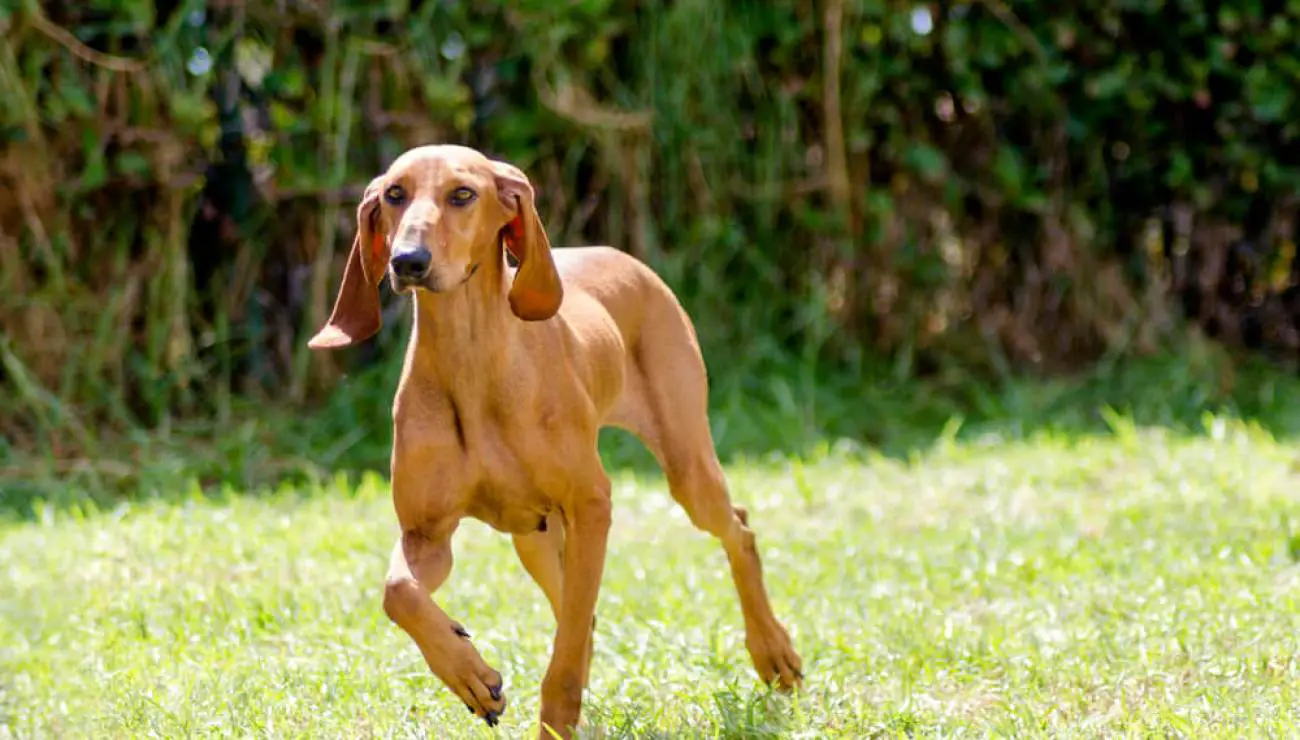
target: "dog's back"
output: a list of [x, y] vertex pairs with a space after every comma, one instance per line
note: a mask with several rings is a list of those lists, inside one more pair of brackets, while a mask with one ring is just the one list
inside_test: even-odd
[[[629, 350], [639, 345], [642, 332], [684, 329], [691, 343], [695, 342], [694, 329], [671, 289], [649, 266], [631, 255], [607, 246], [554, 248], [553, 255], [567, 294], [579, 292], [594, 298], [616, 323]], [[582, 304], [576, 301], [560, 309], [569, 321], [584, 321]], [[656, 326], [664, 321], [669, 326]]]

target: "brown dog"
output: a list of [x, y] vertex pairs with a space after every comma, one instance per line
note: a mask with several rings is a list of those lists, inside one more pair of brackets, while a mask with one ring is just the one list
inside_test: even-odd
[[[430, 146], [409, 150], [369, 185], [358, 210], [358, 230], [329, 323], [309, 342], [312, 348], [341, 348], [370, 338], [382, 325], [377, 286], [387, 273], [395, 290], [414, 295], [415, 321], [393, 409], [392, 497], [402, 534], [392, 553], [382, 604], [388, 616], [414, 639], [431, 670], [491, 726], [506, 707], [501, 675], [484, 663], [465, 630], [430, 599], [452, 570], [451, 536], [464, 516], [474, 517], [512, 536], [518, 556], [548, 598], [558, 624], [552, 655], [541, 689], [542, 738], [548, 726], [567, 738], [578, 722], [590, 658], [595, 609], [611, 519], [610, 482], [597, 455], [597, 434], [604, 425], [628, 429], [645, 443], [665, 470], [672, 496], [684, 507], [694, 525], [722, 540], [744, 613], [747, 647], [761, 679], [790, 689], [801, 681], [801, 661], [768, 602], [759, 558], [744, 508], [732, 506], [707, 420], [707, 376], [691, 322], [670, 290], [644, 263], [609, 247], [550, 249], [529, 181], [519, 169], [460, 146]], [[520, 262], [516, 272], [508, 267], [503, 246]]]

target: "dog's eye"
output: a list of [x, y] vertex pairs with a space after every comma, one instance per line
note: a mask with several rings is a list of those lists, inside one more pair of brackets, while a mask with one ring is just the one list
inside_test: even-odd
[[384, 198], [390, 205], [397, 206], [402, 204], [406, 198], [406, 192], [400, 185], [391, 185], [384, 192]]
[[468, 188], [461, 187], [452, 191], [449, 200], [452, 205], [457, 206], [463, 206], [469, 204], [477, 197], [474, 191]]

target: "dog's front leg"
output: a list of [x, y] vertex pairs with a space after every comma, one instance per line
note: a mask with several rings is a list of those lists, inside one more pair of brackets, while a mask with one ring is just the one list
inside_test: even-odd
[[548, 726], [562, 738], [570, 738], [579, 720], [595, 610], [602, 575], [611, 520], [610, 483], [602, 473], [597, 484], [589, 486], [565, 506], [566, 531], [564, 553], [563, 597], [551, 661], [541, 687], [541, 738], [552, 738], [547, 730]]
[[386, 582], [383, 606], [388, 616], [411, 636], [421, 651], [429, 667], [475, 714], [494, 727], [506, 705], [500, 674], [487, 665], [471, 643], [469, 633], [459, 624], [455, 622], [432, 600], [431, 595], [447, 578], [452, 568], [451, 532], [441, 533], [432, 538], [421, 531], [404, 532], [393, 550]]

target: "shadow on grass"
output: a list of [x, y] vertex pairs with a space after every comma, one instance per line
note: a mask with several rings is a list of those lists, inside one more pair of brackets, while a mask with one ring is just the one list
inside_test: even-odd
[[[936, 441], [1017, 440], [1040, 434], [1109, 435], [1117, 417], [1127, 425], [1166, 427], [1185, 434], [1205, 433], [1207, 415], [1236, 417], [1256, 424], [1280, 439], [1300, 434], [1300, 376], [1257, 360], [1232, 360], [1223, 349], [1203, 343], [1191, 343], [1177, 352], [1104, 364], [1072, 378], [980, 381], [955, 368], [924, 379], [895, 379], [884, 365], [821, 373], [813, 365], [767, 360], [722, 373], [714, 360], [711, 416], [718, 453], [724, 462], [810, 455], [825, 451], [835, 441], [900, 459], [931, 449]], [[91, 511], [114, 507], [123, 501], [187, 499], [195, 495], [233, 495], [345, 475], [354, 479], [368, 470], [387, 475], [391, 440], [391, 400], [400, 367], [390, 362], [347, 377], [326, 401], [307, 414], [247, 403], [234, 411], [232, 422], [175, 428], [168, 435], [140, 432], [104, 440], [93, 457], [70, 460], [0, 449], [0, 519], [34, 519], [49, 511]], [[659, 474], [654, 458], [628, 433], [610, 429], [602, 433], [601, 452], [608, 468]]]

